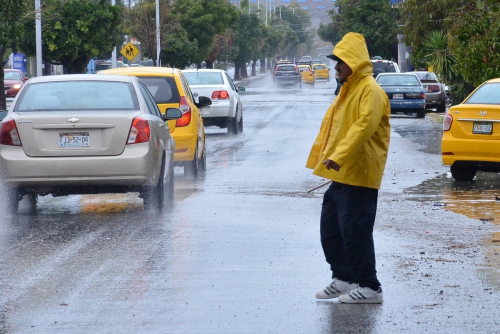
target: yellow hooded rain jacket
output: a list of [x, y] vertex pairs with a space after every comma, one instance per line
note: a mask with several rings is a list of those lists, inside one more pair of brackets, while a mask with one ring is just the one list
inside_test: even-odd
[[[306, 166], [314, 170], [313, 174], [341, 183], [357, 186], [379, 189], [385, 167], [390, 139], [390, 103], [386, 94], [376, 82], [372, 75], [373, 69], [364, 37], [356, 33], [347, 33], [335, 47], [333, 54], [344, 61], [353, 71], [352, 75], [348, 77], [335, 100], [326, 113], [316, 140], [313, 145]], [[334, 161], [341, 167], [338, 172], [332, 169], [328, 170], [322, 162], [328, 159]]]

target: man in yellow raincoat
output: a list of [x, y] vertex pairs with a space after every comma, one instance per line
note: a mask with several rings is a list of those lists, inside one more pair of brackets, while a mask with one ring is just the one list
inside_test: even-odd
[[342, 86], [339, 94], [327, 111], [322, 123], [319, 135], [313, 145], [306, 166], [314, 170], [313, 174], [332, 180], [331, 185], [325, 193], [322, 206], [320, 228], [322, 245], [326, 259], [332, 270], [332, 283], [315, 295], [319, 299], [338, 298], [341, 303], [382, 303], [383, 297], [381, 285], [376, 276], [376, 265], [373, 238], [373, 230], [377, 206], [377, 198], [386, 162], [390, 137], [390, 104], [386, 94], [373, 78], [372, 73], [373, 69], [364, 37], [356, 33], [347, 33], [336, 46], [330, 58], [337, 61], [335, 68], [339, 80]]

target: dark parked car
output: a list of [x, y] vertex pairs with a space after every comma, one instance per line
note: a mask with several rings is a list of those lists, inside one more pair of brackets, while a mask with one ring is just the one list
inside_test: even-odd
[[273, 86], [281, 84], [293, 84], [300, 88], [301, 88], [301, 76], [299, 70], [295, 64], [283, 64], [277, 66], [274, 73], [273, 80]]
[[418, 71], [412, 72], [418, 76], [423, 85], [426, 98], [426, 108], [437, 108], [438, 112], [446, 112], [446, 90], [444, 84], [440, 83], [435, 73], [426, 71]]
[[425, 118], [425, 96], [423, 86], [419, 79], [415, 74], [407, 73], [383, 73], [378, 75], [376, 80], [386, 93], [390, 101], [391, 109], [391, 114], [416, 114], [417, 118]]

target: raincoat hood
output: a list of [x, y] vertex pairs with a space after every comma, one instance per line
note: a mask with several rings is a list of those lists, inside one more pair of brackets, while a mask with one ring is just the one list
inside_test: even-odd
[[373, 67], [369, 55], [365, 39], [363, 35], [351, 32], [344, 36], [340, 42], [334, 47], [333, 55], [339, 58], [349, 66], [354, 73], [348, 78], [354, 78], [363, 77], [368, 75], [372, 75]]

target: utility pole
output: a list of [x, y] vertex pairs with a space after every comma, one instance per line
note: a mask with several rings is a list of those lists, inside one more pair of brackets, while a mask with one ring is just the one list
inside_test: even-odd
[[[117, 68], [117, 52], [116, 45], [113, 49], [112, 54], [112, 68]], [[115, 0], [111, 0], [111, 5], [114, 6], [115, 6]]]
[[160, 11], [159, 0], [156, 0], [156, 20], [157, 40], [157, 67], [160, 67], [160, 53], [161, 49], [160, 34]]
[[42, 64], [42, 44], [41, 23], [41, 11], [40, 0], [35, 0], [36, 22], [36, 49], [37, 71], [37, 76], [41, 77], [42, 75], [43, 77]]
[[268, 17], [268, 13], [267, 0], [266, 1], [266, 11], [265, 22], [266, 26], [268, 23], [267, 19]]

